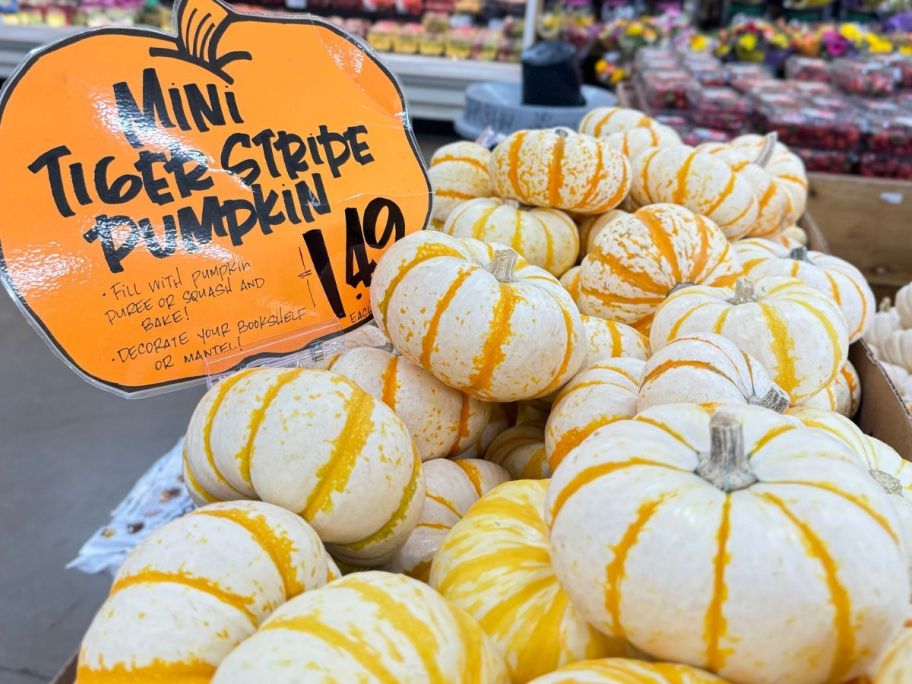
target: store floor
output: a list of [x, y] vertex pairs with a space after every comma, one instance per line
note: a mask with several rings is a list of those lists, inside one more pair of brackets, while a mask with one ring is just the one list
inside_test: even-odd
[[[143, 400], [124, 400], [86, 384], [51, 353], [5, 294], [0, 293], [0, 684], [29, 684], [48, 680], [77, 649], [80, 639], [108, 589], [108, 578], [63, 569], [87, 537], [107, 520], [108, 514], [155, 459], [170, 448], [182, 432], [203, 389], [197, 388]], [[415, 126], [426, 157], [441, 144], [452, 139], [444, 128]]]

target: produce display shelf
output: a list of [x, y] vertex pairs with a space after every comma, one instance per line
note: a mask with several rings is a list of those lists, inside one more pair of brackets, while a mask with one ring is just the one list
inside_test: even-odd
[[[512, 63], [489, 62], [391, 53], [381, 53], [380, 58], [397, 77], [406, 96], [408, 109], [412, 118], [442, 121], [453, 121], [463, 108], [465, 100], [465, 89], [469, 84], [481, 81], [517, 82], [520, 77], [520, 65]], [[29, 52], [45, 44], [86, 29], [78, 27], [55, 28], [44, 26], [8, 26], [0, 26], [0, 78], [8, 78]]]

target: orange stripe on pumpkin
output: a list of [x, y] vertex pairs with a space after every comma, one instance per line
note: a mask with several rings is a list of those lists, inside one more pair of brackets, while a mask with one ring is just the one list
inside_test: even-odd
[[727, 631], [727, 621], [724, 615], [724, 606], [729, 593], [725, 578], [725, 569], [731, 557], [727, 547], [731, 529], [730, 512], [732, 498], [730, 494], [726, 494], [720, 523], [716, 535], [717, 552], [713, 562], [713, 586], [711, 599], [704, 618], [703, 640], [706, 645], [706, 657], [708, 668], [717, 671], [723, 667], [727, 658], [732, 652], [732, 648], [720, 648], [720, 642], [725, 638]]
[[462, 285], [477, 268], [468, 268], [459, 272], [446, 291], [436, 304], [434, 312], [428, 323], [428, 328], [422, 340], [422, 351], [418, 362], [425, 368], [429, 368], [431, 356], [435, 350], [435, 344], [442, 316]]
[[522, 300], [514, 288], [506, 284], [500, 284], [500, 295], [494, 309], [490, 325], [490, 331], [480, 351], [473, 360], [475, 371], [469, 379], [470, 385], [473, 389], [486, 390], [490, 387], [495, 370], [506, 357], [504, 349], [512, 333], [511, 319], [517, 304]]
[[488, 167], [481, 161], [467, 156], [449, 155], [443, 155], [439, 156], [435, 156], [431, 161], [430, 167], [433, 167], [439, 164], [447, 162], [456, 162], [465, 163], [473, 166], [485, 173], [488, 173]]

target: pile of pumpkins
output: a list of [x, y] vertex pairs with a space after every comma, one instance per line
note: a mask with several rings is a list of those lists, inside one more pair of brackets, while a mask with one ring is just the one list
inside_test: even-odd
[[874, 317], [873, 295], [860, 272], [841, 259], [807, 250], [794, 224], [805, 206], [807, 182], [800, 159], [769, 137], [745, 136], [725, 145], [685, 147], [671, 130], [634, 110], [607, 107], [587, 114], [578, 132], [562, 129], [519, 131], [490, 151], [472, 143], [448, 144], [431, 159], [434, 227], [395, 242], [376, 266], [370, 289], [375, 341], [351, 344], [316, 368], [250, 368], [222, 380], [207, 393], [192, 416], [185, 440], [184, 477], [198, 509], [151, 534], [129, 557], [82, 642], [78, 682], [317, 682], [809, 684], [912, 681], [912, 629], [908, 628], [912, 555], [912, 468], [888, 445], [865, 435], [850, 419], [860, 400], [858, 378], [847, 359], [849, 344], [866, 333]]
[[873, 320], [865, 335], [865, 339], [887, 373], [907, 407], [912, 413], [912, 282], [899, 289], [895, 297], [895, 306], [888, 297], [882, 301], [878, 312], [874, 314]]

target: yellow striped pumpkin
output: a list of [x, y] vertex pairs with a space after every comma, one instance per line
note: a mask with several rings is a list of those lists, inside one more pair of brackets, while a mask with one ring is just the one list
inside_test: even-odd
[[196, 408], [186, 435], [184, 459], [186, 480], [209, 501], [218, 497], [213, 482], [297, 512], [309, 522], [338, 559], [357, 565], [383, 563], [408, 536], [417, 522], [424, 496], [420, 457], [405, 424], [386, 406], [345, 377], [325, 370], [259, 368], [232, 375], [211, 389]]
[[309, 592], [285, 604], [267, 619], [257, 632], [232, 652], [219, 666], [211, 684], [249, 684], [256, 682], [275, 684], [295, 684], [301, 682], [425, 682], [429, 684], [506, 684], [509, 680], [503, 658], [475, 621], [463, 610], [447, 601], [424, 583], [398, 574], [370, 571], [346, 576], [317, 591]]
[[559, 282], [567, 290], [574, 302], [578, 302], [580, 298], [580, 276], [581, 266], [574, 266], [562, 275]]
[[[808, 188], [808, 182], [804, 165], [800, 157], [793, 153], [784, 145], [777, 142], [770, 158], [764, 165], [764, 169], [778, 180], [786, 189], [792, 197], [791, 212], [787, 220], [790, 225], [795, 224], [804, 212], [806, 207]], [[755, 159], [761, 152], [766, 144], [765, 137], [761, 135], [749, 134], [734, 138], [730, 144], [735, 147], [748, 149]]]
[[676, 403], [752, 404], [783, 412], [789, 405], [789, 396], [772, 381], [766, 369], [757, 359], [742, 351], [732, 342], [723, 336], [712, 333], [694, 333], [672, 340], [650, 357], [646, 363], [639, 388], [637, 410], [642, 411], [654, 405]]
[[479, 438], [490, 417], [490, 405], [444, 384], [423, 368], [394, 352], [374, 347], [356, 347], [344, 351], [330, 361], [329, 369], [352, 380], [364, 390], [385, 403], [407, 426], [423, 461], [460, 454]]
[[623, 154], [631, 161], [648, 150], [658, 147], [683, 144], [680, 137], [671, 127], [653, 121], [651, 125], [638, 127], [613, 133], [605, 138], [606, 143], [614, 149]]
[[582, 661], [562, 667], [554, 672], [532, 680], [529, 684], [724, 684], [724, 680], [704, 671], [685, 665], [673, 663], [649, 663], [638, 660], [619, 658], [606, 658], [606, 659]]
[[846, 360], [835, 379], [818, 392], [800, 401], [798, 405], [824, 409], [835, 412], [850, 418], [859, 410], [861, 398], [861, 385], [859, 376], [850, 361]]
[[643, 360], [647, 359], [650, 355], [648, 338], [630, 326], [594, 316], [581, 315], [587, 335], [588, 353], [582, 367], [587, 368], [593, 364], [604, 359], [619, 357], [626, 357]]
[[726, 163], [685, 144], [650, 149], [633, 160], [631, 195], [640, 206], [658, 203], [674, 203], [711, 219], [729, 239], [736, 239], [748, 233], [755, 223], [758, 211], [757, 202], [750, 184], [742, 178]]
[[792, 402], [797, 402], [819, 391], [835, 378], [847, 357], [848, 337], [844, 317], [830, 297], [794, 278], [770, 277], [753, 282], [745, 278], [739, 280], [735, 288], [718, 288], [698, 286], [684, 288], [669, 296], [657, 310], [650, 333], [651, 346], [654, 350], [679, 337], [701, 332], [714, 332], [732, 340], [738, 347], [757, 359], [770, 371], [776, 384], [788, 393]]
[[552, 473], [571, 451], [598, 429], [615, 421], [633, 417], [636, 413], [638, 385], [645, 365], [643, 361], [633, 358], [609, 358], [600, 361], [582, 371], [569, 382], [555, 400], [546, 426], [544, 440], [548, 466]]
[[582, 312], [631, 325], [643, 331], [647, 330], [655, 310], [670, 292], [680, 285], [691, 283], [722, 286], [733, 284], [741, 270], [733, 249], [722, 233], [709, 219], [695, 214], [683, 207], [667, 204], [643, 207], [632, 214], [618, 217], [608, 223], [597, 236], [593, 250], [583, 260], [580, 272], [580, 308]]
[[545, 451], [544, 436], [545, 425], [541, 420], [519, 424], [507, 429], [495, 438], [485, 454], [485, 459], [506, 469], [513, 479], [541, 479], [549, 477], [551, 473]]
[[489, 171], [491, 156], [491, 152], [484, 147], [472, 142], [461, 141], [442, 146], [432, 156], [428, 174], [434, 192], [431, 215], [433, 227], [441, 228], [452, 209], [460, 203], [470, 199], [491, 196], [493, 189]]
[[611, 221], [619, 217], [629, 215], [629, 213], [620, 209], [615, 209], [603, 214], [587, 217], [581, 221], [579, 226], [580, 238], [580, 259], [584, 258], [586, 254], [594, 251], [596, 238]]
[[461, 453], [452, 458], [456, 459], [481, 459], [491, 443], [498, 435], [511, 426], [512, 418], [503, 404], [493, 403], [490, 405], [490, 415], [488, 421], [479, 437], [468, 445]]
[[491, 462], [479, 459], [465, 459], [453, 461], [446, 459], [438, 459], [424, 464], [423, 469], [426, 486], [426, 494], [421, 516], [416, 527], [403, 546], [398, 549], [387, 567], [390, 571], [403, 573], [422, 581], [427, 582], [432, 561], [443, 540], [449, 531], [481, 496], [494, 487], [510, 479], [509, 473], [501, 467]]
[[[746, 234], [753, 237], [768, 237], [779, 234], [788, 224], [794, 212], [792, 196], [784, 183], [766, 170], [765, 165], [773, 153], [773, 148], [761, 149], [759, 155], [751, 148], [719, 143], [706, 143], [696, 148], [702, 153], [706, 153], [728, 164], [734, 172], [746, 181], [752, 189], [757, 202], [757, 216], [752, 226]], [[771, 140], [775, 139], [775, 134], [769, 134]]]
[[516, 200], [532, 205], [566, 210], [583, 214], [599, 214], [614, 208], [624, 199], [630, 188], [630, 165], [624, 156], [610, 147], [605, 141], [564, 128], [537, 130], [521, 130], [510, 135], [493, 150], [491, 172], [495, 191], [498, 196]]
[[116, 575], [109, 597], [98, 611], [82, 642], [76, 680], [81, 684], [117, 682], [185, 682], [189, 684], [208, 682], [217, 666], [233, 647], [249, 636], [270, 613], [287, 600], [303, 592], [321, 587], [338, 573], [314, 530], [299, 516], [271, 504], [244, 501], [208, 505], [175, 520], [153, 532], [131, 552]]
[[470, 239], [460, 240], [438, 232], [421, 231], [396, 242], [378, 263], [371, 286], [371, 306], [379, 326], [400, 352], [431, 372], [448, 385], [483, 400], [504, 402], [546, 395], [563, 385], [581, 365], [586, 353], [584, 330], [576, 305], [558, 281], [546, 271], [528, 264], [512, 250]]
[[850, 343], [860, 339], [871, 324], [876, 307], [873, 293], [863, 274], [854, 266], [841, 258], [815, 251], [809, 251], [803, 246], [790, 249], [769, 240], [755, 238], [738, 241], [734, 245], [743, 266], [745, 275], [753, 280], [771, 276], [778, 276], [798, 278], [806, 284], [825, 293], [834, 299], [845, 317], [849, 332]]
[[520, 480], [500, 485], [482, 497], [447, 535], [432, 564], [430, 584], [446, 598], [467, 611], [497, 645], [504, 656], [513, 682], [521, 683], [573, 661], [625, 653], [625, 644], [605, 637], [585, 623], [558, 582], [551, 567], [543, 516], [543, 510], [548, 482], [540, 480]]
[[689, 663], [743, 684], [812, 684], [842, 682], [865, 671], [883, 644], [904, 622], [910, 587], [900, 527], [889, 497], [858, 464], [856, 455], [845, 445], [791, 418], [760, 407], [675, 404], [654, 407], [633, 418], [604, 427], [576, 449], [553, 475], [546, 503], [554, 570], [584, 619], [608, 635], [625, 638], [635, 647], [657, 659]]
[[471, 238], [508, 245], [532, 264], [543, 268], [556, 276], [560, 276], [576, 263], [579, 250], [579, 233], [575, 223], [566, 213], [556, 209], [522, 207], [514, 201], [495, 198], [482, 198], [463, 202], [453, 209], [446, 221], [442, 231], [457, 238]]
[[655, 127], [659, 125], [657, 121], [638, 110], [621, 107], [598, 107], [589, 111], [582, 119], [579, 125], [579, 132], [595, 137], [607, 137], [615, 133], [642, 127]]

